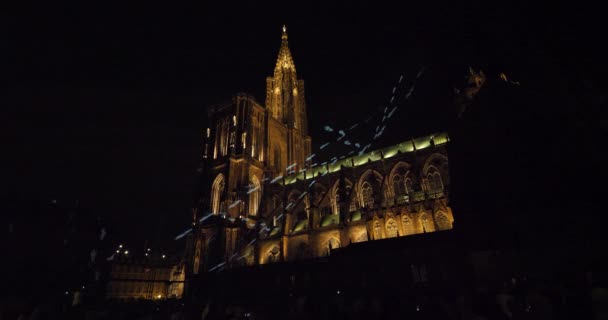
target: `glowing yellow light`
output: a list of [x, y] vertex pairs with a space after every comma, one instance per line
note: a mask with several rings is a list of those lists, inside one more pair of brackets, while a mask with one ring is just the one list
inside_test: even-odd
[[206, 137], [209, 138], [210, 136], [210, 128], [207, 128], [206, 131]]
[[119, 248], [122, 248], [124, 246], [121, 244], [120, 243]]
[[156, 297], [159, 299], [161, 299], [162, 296], [160, 294]]
[[286, 31], [286, 27], [287, 26], [283, 25], [282, 29], [285, 34]]
[[130, 252], [128, 251], [129, 250], [125, 251], [125, 255], [126, 255]]

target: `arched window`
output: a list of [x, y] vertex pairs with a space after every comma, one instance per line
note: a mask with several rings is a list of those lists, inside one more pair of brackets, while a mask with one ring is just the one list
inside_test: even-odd
[[221, 198], [224, 191], [225, 185], [225, 180], [223, 174], [218, 174], [218, 175], [214, 181], [212, 186], [212, 190], [211, 207], [212, 213], [217, 214], [221, 211]]
[[431, 191], [433, 191], [438, 192], [443, 190], [443, 185], [441, 176], [439, 172], [435, 171], [434, 173], [428, 175], [429, 185]]
[[362, 206], [365, 207], [373, 208], [374, 204], [374, 200], [373, 189], [370, 183], [366, 181], [362, 185], [362, 191], [361, 189], [362, 195], [362, 202], [363, 200]]
[[412, 179], [408, 177], [408, 178], [405, 179], [405, 183], [406, 193], [408, 194], [412, 194], [410, 193], [414, 192], [414, 185]]
[[[334, 214], [340, 214], [340, 200], [341, 202], [340, 196], [339, 181], [336, 181], [336, 182], [332, 190], [332, 196], [331, 200], [332, 208]], [[352, 183], [348, 180], [346, 180], [345, 194], [348, 196], [351, 195], [352, 187]], [[352, 212], [356, 210], [356, 204], [353, 196], [353, 200], [349, 205], [349, 212]]]
[[397, 197], [401, 196], [406, 194], [404, 181], [401, 175], [396, 175], [393, 180], [393, 187], [394, 195]]
[[261, 197], [261, 186], [259, 181], [257, 177], [253, 176], [250, 183], [250, 190], [248, 190], [249, 198], [249, 215], [256, 216], [258, 212], [259, 205]]

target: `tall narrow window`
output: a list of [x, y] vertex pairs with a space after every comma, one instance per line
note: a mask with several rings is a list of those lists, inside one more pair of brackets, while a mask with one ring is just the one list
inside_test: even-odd
[[363, 201], [362, 206], [365, 207], [373, 208], [374, 204], [373, 190], [371, 184], [367, 181], [362, 184], [362, 191], [361, 189], [362, 195], [362, 199]]
[[211, 205], [212, 213], [216, 214], [220, 213], [221, 209], [221, 199], [223, 191], [224, 193], [225, 184], [225, 180], [223, 174], [219, 174], [214, 181], [213, 185], [212, 186], [212, 194]]
[[413, 183], [412, 179], [408, 178], [407, 177], [405, 181], [406, 191], [409, 195], [410, 194], [414, 191]]
[[429, 182], [431, 191], [435, 191], [437, 192], [443, 190], [443, 185], [440, 173], [436, 171], [433, 174], [429, 175]]
[[249, 197], [249, 215], [256, 216], [258, 212], [259, 204], [261, 197], [261, 189], [260, 191], [261, 186], [259, 181], [257, 177], [253, 176], [250, 183], [250, 190], [248, 191]]

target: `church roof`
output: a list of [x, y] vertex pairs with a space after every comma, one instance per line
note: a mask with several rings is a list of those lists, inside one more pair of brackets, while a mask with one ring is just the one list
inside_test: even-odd
[[365, 147], [358, 155], [336, 159], [330, 163], [314, 166], [313, 167], [285, 177], [285, 184], [291, 184], [299, 180], [307, 180], [317, 176], [335, 172], [340, 170], [341, 166], [348, 167], [354, 167], [381, 160], [383, 154], [384, 159], [390, 158], [400, 153], [408, 153], [428, 148], [434, 145], [441, 145], [447, 143], [449, 140], [448, 134], [444, 132], [440, 132], [406, 141], [395, 145], [367, 152]]

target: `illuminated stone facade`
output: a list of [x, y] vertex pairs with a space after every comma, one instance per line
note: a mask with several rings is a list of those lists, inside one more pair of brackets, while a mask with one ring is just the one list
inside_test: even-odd
[[282, 41], [273, 77], [267, 78], [266, 106], [262, 105], [246, 94], [238, 94], [230, 102], [209, 108], [209, 125], [204, 134], [205, 138], [197, 208], [193, 209], [193, 230], [187, 251], [187, 275], [197, 275], [216, 268], [270, 263], [327, 256], [333, 250], [353, 243], [451, 229], [454, 219], [448, 200], [447, 190], [450, 182], [446, 146], [449, 139], [446, 133], [440, 133], [405, 141], [400, 144], [320, 165], [312, 164], [308, 158], [311, 153], [311, 140], [308, 134], [303, 81], [297, 79], [295, 65], [287, 44], [287, 33], [283, 28]]
[[181, 298], [183, 294], [184, 288], [185, 272], [183, 263], [165, 263], [158, 261], [152, 262], [147, 259], [136, 260], [126, 259], [120, 259], [111, 263], [110, 272], [110, 279], [107, 285], [106, 292], [106, 298], [111, 299], [152, 299]]

